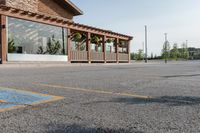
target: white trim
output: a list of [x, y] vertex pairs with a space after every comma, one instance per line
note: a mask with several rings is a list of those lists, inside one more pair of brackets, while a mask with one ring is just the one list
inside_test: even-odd
[[7, 60], [10, 61], [48, 61], [52, 62], [50, 61], [57, 62], [55, 61], [63, 62], [67, 62], [68, 60], [68, 56], [66, 55], [41, 55], [37, 54], [39, 55], [35, 54], [16, 54], [10, 53], [8, 54], [7, 55]]

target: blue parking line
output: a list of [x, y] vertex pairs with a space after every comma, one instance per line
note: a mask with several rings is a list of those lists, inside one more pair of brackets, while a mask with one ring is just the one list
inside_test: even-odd
[[2, 102], [0, 102], [0, 112], [3, 112], [14, 109], [27, 106], [28, 105], [35, 105], [48, 102], [59, 100], [63, 99], [63, 97], [55, 96], [44, 94], [32, 92], [27, 91], [23, 91], [14, 89], [4, 88], [0, 88], [0, 101], [4, 101]]

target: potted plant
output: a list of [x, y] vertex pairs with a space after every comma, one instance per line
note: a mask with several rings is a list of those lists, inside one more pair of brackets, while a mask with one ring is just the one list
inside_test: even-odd
[[113, 39], [109, 39], [111, 38], [107, 39], [106, 43], [112, 43], [113, 41]]
[[73, 41], [78, 42], [82, 39], [82, 34], [78, 32], [74, 34], [73, 37]]
[[84, 51], [86, 47], [87, 46], [83, 45], [86, 40], [86, 36], [83, 32], [82, 34], [78, 32], [76, 32], [73, 36], [72, 40], [75, 42], [75, 48], [79, 51]]
[[98, 52], [98, 49], [101, 45], [101, 41], [100, 37], [96, 36], [98, 35], [93, 35], [91, 39], [91, 43], [95, 44], [95, 51]]

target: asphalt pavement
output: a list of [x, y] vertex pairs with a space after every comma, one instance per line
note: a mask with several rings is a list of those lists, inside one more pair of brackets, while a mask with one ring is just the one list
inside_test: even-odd
[[[12, 64], [0, 66], [0, 87], [19, 91], [23, 91], [62, 97], [61, 99], [41, 102], [40, 104], [31, 104], [20, 107], [4, 111], [0, 113], [0, 132], [3, 133], [184, 133], [196, 133], [200, 132], [200, 61], [183, 61], [181, 62], [169, 62], [167, 65], [162, 62], [144, 63], [121, 64], [121, 65], [112, 64], [78, 65], [42, 65], [29, 65], [26, 67], [27, 64], [21, 65]], [[0, 108], [3, 103], [0, 94]]]

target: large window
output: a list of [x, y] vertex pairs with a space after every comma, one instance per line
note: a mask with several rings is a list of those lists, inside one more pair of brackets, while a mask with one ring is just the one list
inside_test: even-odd
[[67, 47], [66, 40], [67, 34], [65, 29], [60, 27], [53, 26], [29, 21], [25, 21], [25, 20], [8, 17], [8, 53], [29, 54], [39, 54], [60, 55], [66, 55]]

